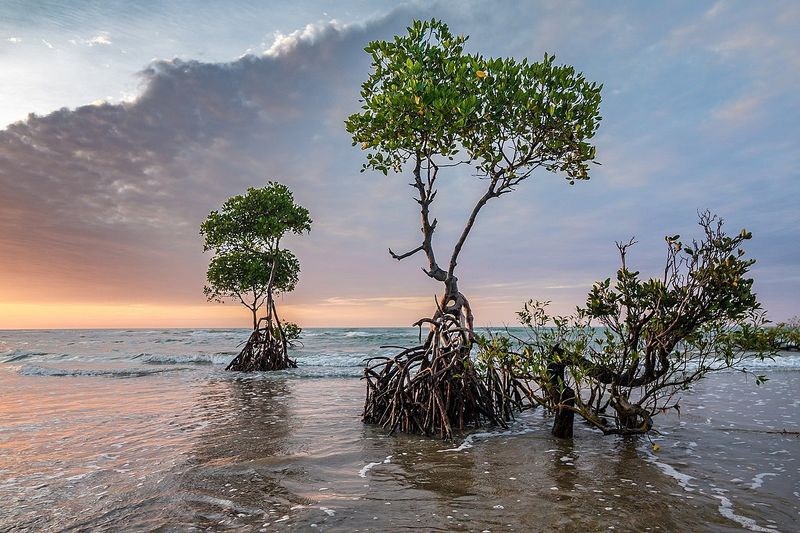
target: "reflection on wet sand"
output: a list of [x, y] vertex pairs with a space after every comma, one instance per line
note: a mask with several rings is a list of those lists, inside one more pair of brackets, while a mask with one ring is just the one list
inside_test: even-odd
[[168, 524], [202, 528], [253, 527], [283, 519], [293, 506], [307, 504], [308, 500], [299, 497], [289, 491], [282, 481], [288, 476], [295, 475], [298, 468], [288, 444], [292, 426], [290, 418], [291, 385], [284, 379], [235, 379], [210, 381], [199, 394], [194, 410], [206, 427], [199, 435], [186, 462], [175, 473], [174, 505]]

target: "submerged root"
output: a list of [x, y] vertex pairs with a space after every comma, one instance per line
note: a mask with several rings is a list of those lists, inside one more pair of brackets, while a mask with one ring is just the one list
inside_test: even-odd
[[296, 362], [289, 358], [285, 339], [265, 324], [263, 328], [259, 322], [259, 328], [253, 331], [245, 346], [226, 368], [226, 370], [247, 372], [258, 371], [268, 371], [281, 370], [298, 367]]
[[471, 335], [454, 316], [440, 313], [436, 319], [421, 320], [432, 327], [424, 343], [404, 350], [395, 357], [378, 357], [370, 359], [363, 373], [367, 383], [367, 394], [362, 418], [365, 423], [377, 424], [393, 433], [397, 431], [451, 439], [454, 431], [489, 425], [507, 427], [507, 421], [511, 420], [519, 397], [512, 394], [512, 380], [507, 378], [505, 370], [491, 366], [479, 372], [470, 356], [472, 342]]

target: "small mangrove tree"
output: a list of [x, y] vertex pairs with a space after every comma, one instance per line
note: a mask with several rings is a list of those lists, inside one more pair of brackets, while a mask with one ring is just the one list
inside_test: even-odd
[[768, 341], [773, 348], [779, 351], [800, 351], [800, 316], [795, 316], [787, 321], [778, 323], [773, 326], [768, 327], [766, 331]]
[[[274, 300], [278, 294], [293, 291], [298, 281], [300, 266], [297, 257], [289, 250], [281, 247], [281, 241], [287, 233], [299, 234], [310, 231], [311, 221], [308, 211], [295, 203], [292, 192], [282, 183], [270, 182], [264, 188], [249, 188], [245, 194], [232, 197], [225, 202], [220, 210], [211, 212], [201, 226], [200, 232], [204, 239], [204, 251], [213, 251], [207, 272], [207, 284], [203, 290], [210, 301], [236, 300], [251, 311], [253, 331], [245, 346], [228, 366], [226, 370], [247, 371], [279, 370], [297, 366], [289, 357], [287, 348], [300, 335], [300, 329], [296, 324], [281, 322]], [[265, 316], [258, 318], [261, 308], [266, 310]]]
[[[628, 253], [635, 240], [617, 244], [621, 263], [615, 279], [600, 281], [591, 288], [585, 305], [569, 316], [549, 316], [546, 302], [529, 301], [518, 315], [529, 334], [526, 338], [503, 336], [483, 340], [480, 358], [513, 367], [516, 383], [528, 383], [527, 397], [536, 405], [544, 406], [554, 413], [553, 435], [571, 438], [575, 414], [605, 434], [629, 435], [650, 433], [655, 415], [669, 411], [680, 412], [680, 394], [709, 373], [727, 370], [751, 371], [747, 363], [775, 355], [764, 327], [767, 321], [756, 296], [748, 273], [755, 260], [747, 258], [742, 244], [753, 236], [746, 229], [732, 236], [723, 231], [723, 220], [705, 211], [700, 215], [701, 239], [683, 243], [678, 235], [666, 237], [666, 260], [662, 276], [645, 280], [629, 266]], [[766, 380], [765, 376], [755, 375], [757, 385]]]

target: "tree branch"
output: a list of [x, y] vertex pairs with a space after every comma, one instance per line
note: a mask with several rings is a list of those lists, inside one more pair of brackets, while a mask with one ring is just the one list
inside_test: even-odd
[[408, 252], [401, 254], [396, 254], [390, 249], [388, 250], [391, 257], [399, 261], [400, 260], [404, 259], [413, 255], [420, 251], [424, 251], [424, 246], [420, 244], [420, 246]]
[[457, 260], [461, 250], [476, 220], [478, 214], [480, 210], [491, 198], [496, 196], [495, 187], [497, 183], [498, 175], [493, 176], [490, 184], [486, 191], [473, 208], [468, 220], [455, 246], [449, 262], [448, 273], [448, 277], [452, 277], [457, 265]]

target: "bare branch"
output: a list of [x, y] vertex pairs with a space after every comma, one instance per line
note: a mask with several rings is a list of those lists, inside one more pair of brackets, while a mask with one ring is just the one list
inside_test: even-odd
[[420, 246], [408, 252], [399, 255], [395, 253], [390, 249], [388, 250], [391, 257], [399, 261], [400, 260], [404, 259], [413, 255], [420, 251], [424, 251], [424, 246], [420, 244]]

